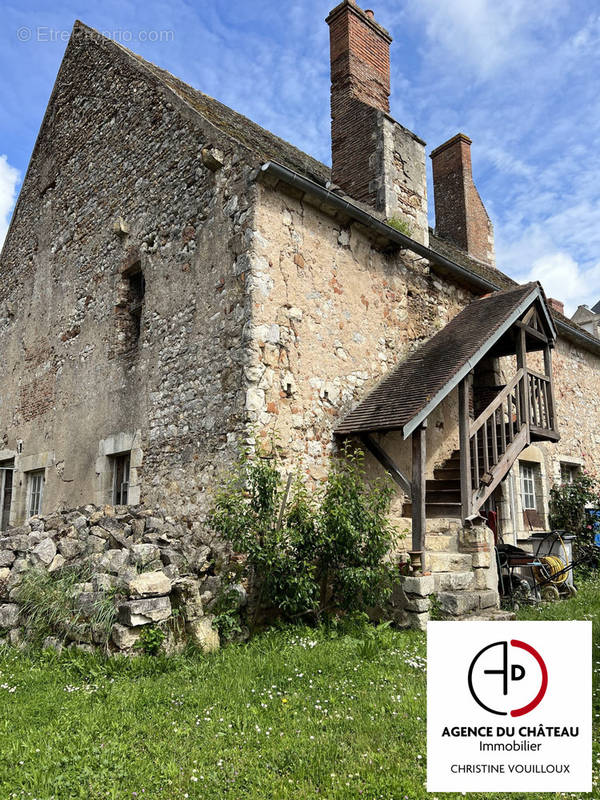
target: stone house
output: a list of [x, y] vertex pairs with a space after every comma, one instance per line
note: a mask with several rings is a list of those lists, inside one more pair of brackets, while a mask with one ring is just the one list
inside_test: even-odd
[[600, 339], [563, 315], [559, 301], [548, 300], [539, 284], [518, 285], [495, 266], [493, 228], [473, 182], [469, 138], [460, 133], [432, 151], [436, 229], [428, 228], [425, 142], [390, 116], [390, 36], [370, 12], [344, 0], [327, 17], [331, 39], [332, 169], [77, 21], [66, 49], [0, 258], [0, 496], [1, 528], [18, 525], [33, 515], [87, 504], [144, 505], [187, 519], [202, 517], [218, 475], [248, 438], [277, 436], [290, 468], [300, 468], [316, 483], [325, 477], [330, 456], [344, 436], [365, 445], [373, 473], [391, 472], [399, 487], [393, 511], [410, 534], [405, 549], [424, 550], [438, 589], [478, 589], [481, 603], [496, 603], [487, 532], [475, 537], [468, 525], [494, 509], [500, 533], [509, 541], [533, 527], [545, 528], [550, 484], [585, 466], [594, 471], [600, 449], [598, 384]]

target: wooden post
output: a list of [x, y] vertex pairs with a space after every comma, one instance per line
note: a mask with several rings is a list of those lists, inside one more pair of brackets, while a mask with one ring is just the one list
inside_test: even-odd
[[544, 349], [544, 365], [545, 373], [549, 380], [548, 403], [549, 426], [553, 431], [558, 430], [555, 419], [555, 404], [553, 383], [552, 362], [552, 355], [550, 347], [546, 346]]
[[522, 418], [525, 422], [529, 431], [531, 425], [529, 376], [527, 370], [526, 347], [526, 336], [524, 328], [519, 328], [518, 333], [517, 350], [516, 354], [517, 360], [517, 369], [523, 368], [524, 372], [523, 379], [521, 383], [520, 398], [520, 410]]
[[461, 512], [463, 521], [471, 515], [472, 495], [471, 450], [469, 431], [470, 416], [469, 411], [469, 403], [471, 379], [472, 372], [459, 383], [459, 441], [460, 463], [461, 507]]
[[[420, 552], [424, 554], [425, 546], [426, 522], [426, 498], [425, 494], [426, 486], [425, 476], [426, 454], [426, 428], [427, 424], [425, 420], [412, 434], [412, 550]], [[425, 562], [422, 555], [421, 564]]]

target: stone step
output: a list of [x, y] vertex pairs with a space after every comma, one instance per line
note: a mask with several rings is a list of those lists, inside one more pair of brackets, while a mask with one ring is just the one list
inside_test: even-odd
[[440, 532], [431, 533], [427, 533], [425, 539], [425, 546], [426, 552], [430, 552], [452, 554], [458, 552], [458, 536], [455, 534], [447, 534]]
[[482, 612], [489, 613], [493, 610], [497, 609], [498, 601], [498, 593], [492, 590], [476, 591], [442, 591], [437, 593], [437, 600], [441, 612], [449, 618], [461, 617], [467, 614]]
[[470, 553], [446, 552], [432, 552], [427, 554], [427, 566], [428, 570], [434, 573], [459, 572], [470, 572], [472, 567], [472, 557]]
[[468, 590], [474, 588], [474, 572], [469, 571], [441, 572], [434, 573], [435, 592], [451, 592]]
[[508, 621], [516, 619], [516, 616], [515, 612], [494, 608], [493, 608], [488, 610], [477, 613], [473, 613], [462, 616], [456, 618], [457, 621]]

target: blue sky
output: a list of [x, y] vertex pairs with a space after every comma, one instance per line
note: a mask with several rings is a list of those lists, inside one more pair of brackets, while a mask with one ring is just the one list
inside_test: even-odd
[[[377, 20], [392, 32], [392, 115], [427, 141], [429, 151], [460, 130], [473, 139], [472, 154], [475, 180], [495, 227], [498, 266], [519, 280], [540, 279], [548, 293], [565, 301], [569, 314], [581, 303], [594, 304], [600, 297], [600, 94], [598, 86], [600, 59], [600, 6], [587, 0], [370, 0]], [[0, 242], [4, 235], [74, 19], [79, 18], [329, 164], [330, 159], [328, 30], [323, 20], [334, 3], [317, 0], [208, 0], [193, 2], [153, 0], [21, 2], [0, 0], [3, 24], [0, 33]]]

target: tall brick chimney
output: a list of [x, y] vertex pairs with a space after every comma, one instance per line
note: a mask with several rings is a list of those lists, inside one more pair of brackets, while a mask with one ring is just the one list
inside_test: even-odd
[[432, 151], [433, 179], [436, 225], [436, 235], [450, 240], [473, 257], [494, 266], [495, 260], [493, 227], [473, 181], [470, 149], [471, 139], [462, 132]]
[[373, 11], [360, 9], [354, 0], [344, 0], [329, 13], [326, 20], [330, 28], [332, 145], [332, 178], [349, 196], [372, 206], [388, 219], [401, 219], [412, 238], [427, 243], [428, 237], [425, 158], [425, 143], [414, 134], [395, 122], [389, 114], [391, 35], [375, 21]]

